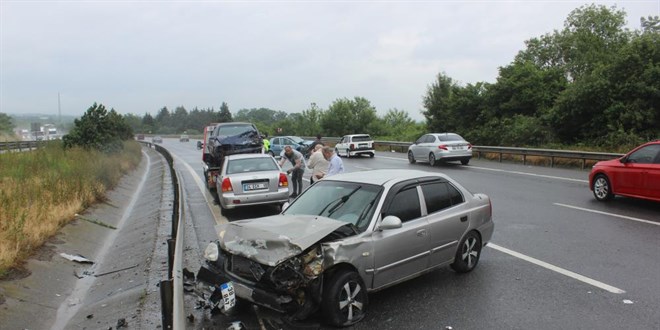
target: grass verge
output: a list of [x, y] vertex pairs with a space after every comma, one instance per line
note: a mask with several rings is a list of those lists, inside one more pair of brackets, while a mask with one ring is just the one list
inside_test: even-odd
[[124, 150], [117, 154], [108, 154], [76, 148], [64, 150], [59, 140], [48, 143], [45, 147], [31, 152], [7, 153], [0, 154], [0, 278], [12, 267], [19, 265], [63, 226], [74, 219], [75, 215], [96, 202], [104, 200], [105, 192], [117, 184], [122, 176], [136, 167], [141, 158], [141, 147], [137, 142], [131, 141], [124, 142]]

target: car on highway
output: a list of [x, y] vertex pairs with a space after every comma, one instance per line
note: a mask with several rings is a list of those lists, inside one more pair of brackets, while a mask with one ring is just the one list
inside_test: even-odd
[[440, 161], [460, 161], [462, 165], [467, 165], [472, 157], [472, 145], [459, 135], [455, 133], [430, 133], [423, 135], [410, 145], [407, 153], [409, 162], [413, 164], [417, 162], [428, 162], [430, 166], [435, 166]]
[[213, 130], [208, 138], [208, 144], [204, 153], [204, 161], [212, 164], [216, 166], [221, 166], [225, 156], [235, 154], [263, 153], [263, 143], [261, 137], [257, 128], [254, 124], [246, 122], [225, 122], [214, 124]]
[[335, 152], [340, 156], [344, 156], [348, 158], [355, 156], [367, 155], [373, 158], [375, 154], [374, 146], [374, 142], [370, 135], [366, 134], [353, 134], [343, 136], [339, 142], [335, 146]]
[[236, 154], [226, 156], [225, 161], [219, 173], [219, 177], [215, 180], [217, 193], [220, 207], [225, 210], [249, 206], [269, 204], [282, 205], [289, 200], [289, 184], [287, 176], [282, 170], [273, 157], [266, 154]]
[[342, 173], [317, 182], [305, 191], [278, 215], [229, 222], [218, 228], [218, 240], [209, 244], [204, 253], [206, 263], [197, 275], [198, 287], [216, 289], [205, 294], [208, 307], [230, 310], [238, 303], [252, 302], [287, 314], [294, 320], [301, 320], [320, 310], [326, 321], [333, 326], [349, 326], [362, 320], [368, 309], [368, 292], [375, 292], [449, 264], [458, 273], [470, 272], [477, 266], [482, 250], [493, 234], [492, 205], [488, 195], [471, 193], [457, 182], [444, 174], [414, 170], [391, 169]]
[[157, 136], [152, 137], [152, 143], [161, 143], [163, 142], [162, 137], [157, 135]]
[[181, 135], [180, 136], [179, 141], [182, 142], [189, 142], [189, 136], [187, 134], [183, 134]]
[[611, 200], [616, 195], [645, 199], [656, 201], [660, 201], [660, 139], [640, 145], [620, 158], [610, 160], [597, 162], [593, 167], [589, 175], [589, 186], [596, 200], [601, 201]]
[[300, 137], [296, 136], [275, 136], [270, 139], [270, 148], [268, 152], [271, 156], [275, 157], [279, 157], [282, 152], [286, 146], [290, 146], [304, 155], [307, 154], [308, 149], [310, 145], [315, 141], [311, 140], [306, 140]]

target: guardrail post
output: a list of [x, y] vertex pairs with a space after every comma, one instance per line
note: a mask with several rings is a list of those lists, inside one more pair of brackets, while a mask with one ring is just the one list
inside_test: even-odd
[[522, 155], [523, 165], [526, 165], [526, 155], [524, 154]]
[[549, 157], [551, 158], [551, 168], [554, 167], [554, 156]]
[[583, 157], [581, 165], [581, 169], [584, 170], [586, 166], [586, 159], [584, 158]]
[[500, 151], [499, 156], [499, 161], [501, 164], [502, 160], [502, 154]]

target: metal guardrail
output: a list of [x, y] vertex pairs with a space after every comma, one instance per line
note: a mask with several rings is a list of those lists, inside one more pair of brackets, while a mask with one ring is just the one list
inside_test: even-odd
[[[476, 153], [476, 156], [479, 160], [484, 154], [491, 153], [497, 154], [500, 163], [503, 159], [503, 155], [513, 155], [522, 156], [523, 165], [527, 164], [527, 156], [535, 156], [549, 158], [551, 167], [554, 167], [556, 159], [574, 159], [581, 160], [581, 168], [584, 169], [588, 160], [593, 160], [597, 161], [613, 159], [623, 156], [623, 154], [617, 153], [611, 153], [591, 152], [567, 150], [543, 149], [512, 147], [484, 146], [473, 146], [473, 153]], [[375, 146], [388, 147], [390, 151], [397, 151], [405, 153], [412, 142], [390, 141], [379, 141], [377, 140], [373, 142], [377, 145]], [[337, 137], [326, 137], [321, 140], [328, 143], [335, 143], [341, 139]], [[306, 139], [315, 139], [315, 137], [302, 137]]]
[[29, 150], [37, 148], [43, 145], [47, 141], [10, 141], [8, 142], [0, 142], [0, 150], [5, 151], [18, 151]]

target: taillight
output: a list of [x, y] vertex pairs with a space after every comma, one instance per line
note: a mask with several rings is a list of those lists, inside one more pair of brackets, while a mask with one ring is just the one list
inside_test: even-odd
[[438, 146], [438, 148], [444, 150], [448, 150], [447, 146], [443, 144], [442, 144]]
[[473, 145], [468, 143], [467, 146], [468, 149], [472, 149], [473, 146], [471, 146]]
[[224, 178], [222, 182], [221, 188], [222, 192], [228, 192], [233, 191], [233, 188], [229, 179], [230, 178]]
[[288, 187], [288, 180], [287, 176], [283, 173], [280, 173], [279, 178], [279, 187]]
[[350, 149], [353, 150], [354, 148], [354, 144], [350, 144]]

